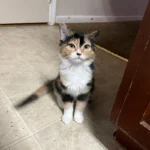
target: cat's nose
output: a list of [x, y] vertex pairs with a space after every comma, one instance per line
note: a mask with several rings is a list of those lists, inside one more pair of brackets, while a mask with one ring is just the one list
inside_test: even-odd
[[83, 54], [79, 53], [75, 53], [78, 55], [76, 56], [81, 56]]

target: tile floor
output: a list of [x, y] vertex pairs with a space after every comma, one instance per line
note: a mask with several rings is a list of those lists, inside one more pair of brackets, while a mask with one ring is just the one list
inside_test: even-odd
[[93, 95], [95, 101], [90, 105], [88, 107], [85, 112], [86, 118], [82, 125], [77, 124], [74, 122], [68, 125], [64, 125], [61, 121], [61, 112], [51, 95], [46, 95], [35, 102], [17, 111], [13, 106], [18, 102], [29, 95], [46, 81], [54, 78], [57, 76], [59, 63], [58, 54], [59, 46], [58, 48], [59, 36], [58, 28], [54, 26], [53, 27], [45, 25], [33, 25], [17, 26], [13, 25], [11, 26], [0, 26], [0, 102], [0, 150], [79, 150], [117, 150], [122, 148], [115, 140], [113, 137], [113, 133], [115, 129], [114, 125], [109, 120], [109, 116], [115, 97], [119, 85], [127, 62], [118, 59], [100, 50], [97, 50], [96, 73], [95, 72], [96, 84], [96, 89]]

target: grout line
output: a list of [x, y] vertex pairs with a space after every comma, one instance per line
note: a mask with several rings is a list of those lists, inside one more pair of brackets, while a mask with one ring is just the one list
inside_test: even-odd
[[18, 140], [13, 142], [13, 143], [10, 144], [1, 148], [0, 150], [5, 150], [11, 146], [12, 146], [22, 141], [27, 139], [28, 138], [33, 136], [29, 135], [26, 135], [28, 136], [22, 137], [22, 138]]
[[[21, 139], [16, 141], [9, 145], [7, 147], [9, 147], [13, 145], [14, 145], [20, 141], [22, 141], [25, 137], [25, 139], [33, 135], [32, 131], [30, 130], [28, 126], [23, 119], [19, 113], [15, 108], [14, 110], [17, 116], [23, 123], [26, 129], [27, 129], [29, 133], [30, 134], [26, 136], [21, 138]], [[5, 95], [9, 101], [9, 102], [13, 108], [13, 105], [11, 101], [4, 91], [3, 91]], [[39, 142], [38, 147], [41, 149], [39, 150], [43, 150], [42, 145], [41, 147]], [[38, 142], [37, 140], [36, 142]], [[36, 140], [36, 139], [35, 138], [35, 140]], [[6, 148], [6, 147], [5, 147], [5, 148]]]
[[[9, 103], [9, 100], [2, 87], [0, 85], [0, 90], [3, 94], [4, 96], [5, 97], [0, 100], [5, 100], [6, 99]], [[5, 102], [4, 101], [4, 103], [5, 103]]]
[[60, 122], [58, 121], [62, 121], [60, 119], [55, 121], [54, 122], [44, 126], [38, 130], [34, 132], [33, 131], [33, 135], [34, 135], [39, 132], [47, 128], [48, 127], [49, 127], [54, 124]]
[[[35, 92], [33, 91], [37, 89], [32, 89], [29, 91], [18, 94], [8, 97], [9, 99], [19, 96], [30, 93], [30, 92]], [[33, 93], [31, 93], [31, 94], [32, 94]]]
[[40, 150], [44, 150], [44, 149], [37, 139], [36, 139], [34, 135], [31, 137], [33, 138], [35, 142], [38, 146]]
[[[1, 150], [2, 150], [14, 145], [19, 142], [31, 136], [31, 134], [29, 130], [28, 129], [27, 127], [28, 133], [29, 131], [29, 135], [27, 135], [16, 141], [15, 141], [8, 145], [1, 148]], [[0, 87], [5, 96], [8, 101], [8, 102], [12, 107], [13, 105], [9, 98], [6, 94], [1, 87]], [[22, 121], [23, 120], [17, 111], [15, 109], [15, 112], [18, 118], [19, 117], [20, 118], [23, 123], [25, 126], [26, 127], [27, 126], [24, 121]]]
[[[27, 135], [16, 141], [15, 141], [12, 143], [6, 146], [2, 147], [2, 149], [0, 150], [3, 150], [20, 142], [21, 141], [22, 141], [30, 137], [32, 137], [33, 138], [40, 149], [41, 150], [43, 150], [43, 148], [39, 141], [36, 139], [35, 134], [52, 125], [60, 121], [60, 119], [55, 121], [54, 122], [44, 126], [38, 130], [34, 132], [31, 131], [28, 126], [23, 119], [17, 110], [15, 110], [15, 112], [18, 118], [22, 121], [25, 126], [26, 130], [27, 129], [29, 133], [29, 135]], [[1, 87], [0, 88], [10, 104], [12, 105], [10, 106], [13, 106], [12, 101], [11, 103], [10, 99], [6, 94]]]

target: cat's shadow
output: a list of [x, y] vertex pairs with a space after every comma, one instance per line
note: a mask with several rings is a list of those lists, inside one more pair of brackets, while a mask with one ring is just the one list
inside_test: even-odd
[[105, 92], [99, 91], [101, 90], [96, 87], [96, 89], [93, 94], [92, 97], [93, 100], [92, 103], [89, 104], [86, 111], [85, 110], [85, 115], [87, 118], [87, 123], [88, 128], [94, 137], [103, 145], [109, 150], [116, 149], [117, 146], [118, 148], [118, 144], [113, 136], [114, 132], [115, 132], [116, 128], [111, 122], [109, 119], [109, 118], [113, 103], [115, 99], [115, 98], [111, 96]]
[[49, 92], [47, 93], [48, 95], [55, 104], [56, 106], [57, 104], [57, 106], [60, 110], [62, 113], [63, 115], [63, 109], [58, 105], [56, 96], [55, 95], [53, 92]]

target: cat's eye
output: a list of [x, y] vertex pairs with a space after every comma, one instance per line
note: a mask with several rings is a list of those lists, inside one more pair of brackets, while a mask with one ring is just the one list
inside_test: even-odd
[[71, 48], [75, 48], [75, 45], [71, 43], [70, 43], [67, 45]]
[[84, 49], [89, 49], [90, 47], [90, 45], [86, 44], [85, 46], [84, 44]]

